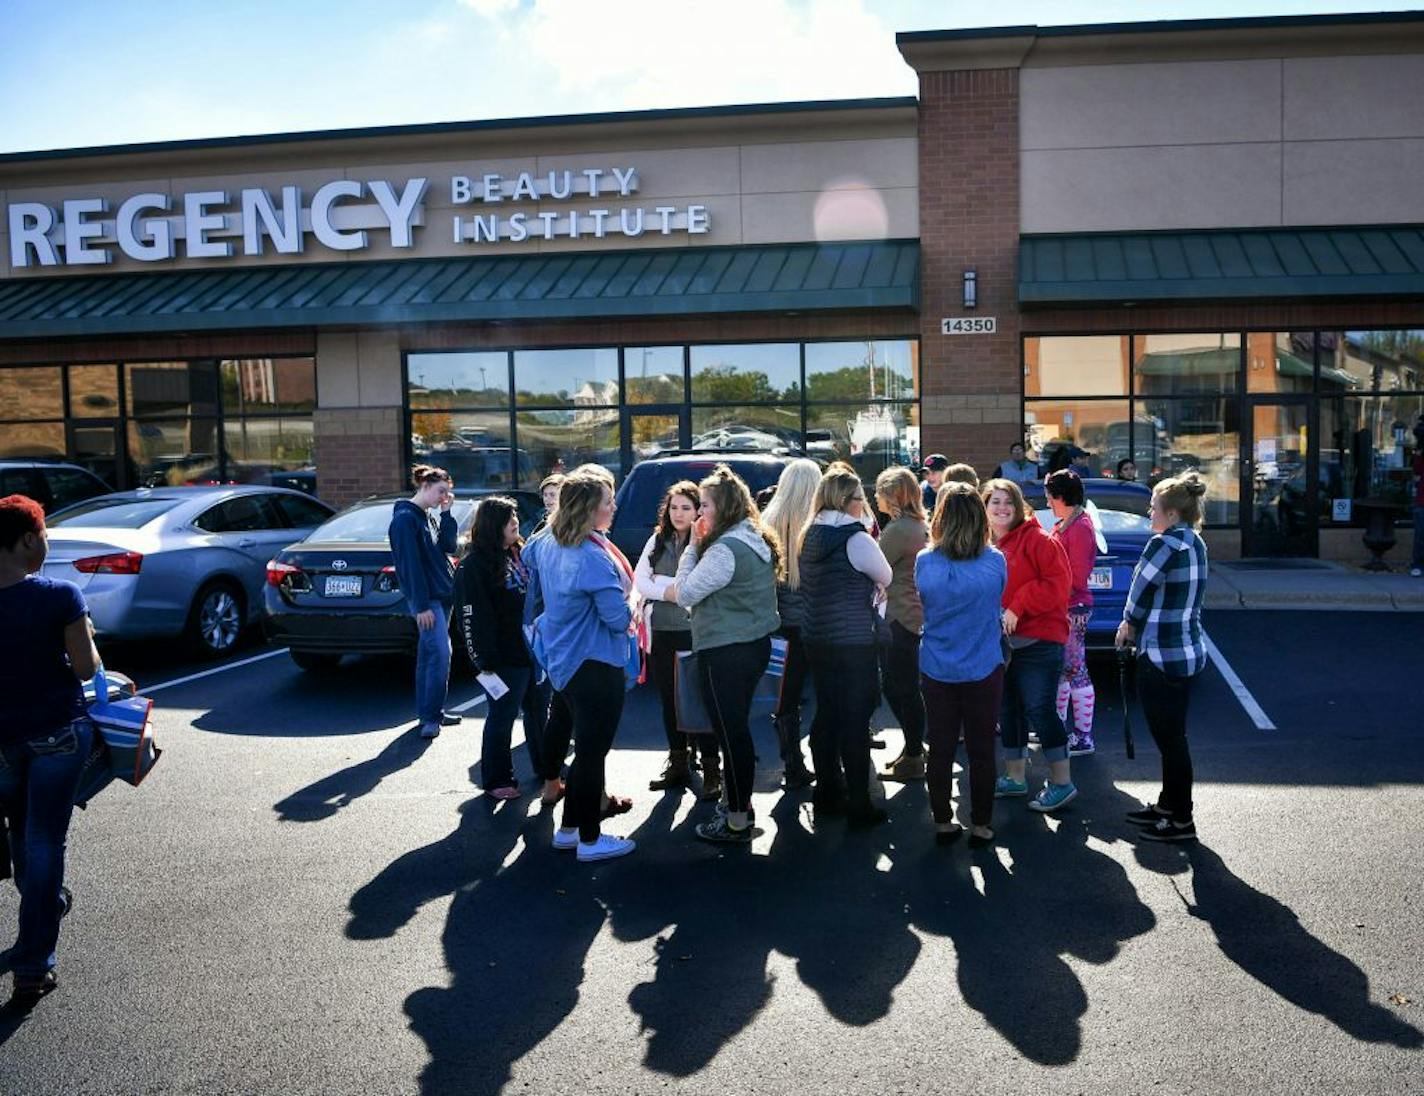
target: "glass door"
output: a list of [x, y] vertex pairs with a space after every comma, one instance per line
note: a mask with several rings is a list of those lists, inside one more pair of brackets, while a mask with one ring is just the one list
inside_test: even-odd
[[1316, 456], [1311, 452], [1310, 435], [1313, 428], [1311, 402], [1307, 399], [1290, 400], [1248, 397], [1242, 432], [1242, 476], [1243, 554], [1252, 557], [1274, 557], [1315, 556], [1317, 552], [1317, 511]]
[[688, 429], [686, 408], [678, 406], [641, 406], [625, 408], [626, 419], [623, 431], [626, 449], [622, 459], [625, 476], [636, 464], [649, 457], [688, 447]]

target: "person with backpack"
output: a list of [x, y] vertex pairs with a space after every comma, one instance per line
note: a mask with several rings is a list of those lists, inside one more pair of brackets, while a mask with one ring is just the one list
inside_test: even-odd
[[493, 496], [481, 500], [476, 511], [469, 552], [458, 572], [459, 624], [469, 662], [477, 675], [494, 675], [504, 687], [503, 693], [495, 682], [480, 681], [489, 700], [480, 753], [482, 782], [486, 793], [499, 800], [517, 799], [521, 793], [514, 772], [510, 746], [513, 723], [518, 713], [523, 712], [526, 743], [535, 772], [542, 773], [541, 740], [545, 722], [535, 668], [521, 627], [530, 574], [521, 557], [517, 504], [507, 497]]
[[699, 485], [700, 515], [691, 532], [692, 542], [684, 552], [669, 596], [689, 612], [701, 692], [722, 750], [726, 811], [695, 827], [699, 839], [721, 843], [749, 843], [753, 837], [751, 800], [757, 759], [748, 721], [755, 691], [770, 659], [771, 637], [781, 626], [776, 606], [776, 582], [781, 569], [781, 547], [763, 523], [746, 483], [725, 465], [719, 465]]
[[445, 711], [452, 652], [449, 627], [454, 598], [454, 567], [451, 561], [458, 551], [458, 526], [450, 511], [454, 498], [454, 484], [446, 469], [420, 464], [411, 470], [415, 493], [411, 499], [399, 501], [394, 505], [388, 535], [399, 585], [418, 630], [416, 670], [416, 705], [420, 736], [431, 740], [439, 735], [442, 727], [460, 724], [461, 716]]
[[15, 881], [20, 893], [18, 938], [8, 957], [13, 974], [12, 1007], [24, 1012], [57, 987], [56, 954], [61, 919], [74, 907], [73, 893], [64, 885], [67, 836], [83, 767], [94, 746], [97, 729], [88, 716], [82, 684], [97, 672], [99, 661], [85, 599], [76, 584], [39, 575], [49, 549], [42, 506], [25, 496], [0, 497], [0, 618], [7, 623], [0, 633], [0, 748], [0, 818], [8, 819], [9, 843]]
[[869, 785], [871, 777], [869, 722], [879, 702], [876, 600], [894, 577], [888, 561], [862, 522], [868, 502], [860, 479], [846, 466], [834, 466], [824, 474], [813, 503], [813, 516], [801, 532], [798, 546], [801, 587], [805, 607], [803, 627], [816, 697], [816, 711], [811, 730], [811, 749], [818, 781], [812, 804], [819, 819], [845, 814], [854, 827], [870, 827], [887, 820], [886, 811], [872, 804]]

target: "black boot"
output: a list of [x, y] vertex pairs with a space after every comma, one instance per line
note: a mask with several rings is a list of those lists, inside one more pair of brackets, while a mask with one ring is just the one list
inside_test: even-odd
[[801, 721], [799, 709], [792, 709], [779, 716], [773, 715], [772, 719], [779, 745], [780, 755], [784, 764], [784, 784], [787, 789], [807, 787], [815, 782], [815, 776], [807, 769], [801, 750], [800, 741]]
[[656, 791], [684, 787], [690, 779], [690, 772], [688, 764], [688, 750], [670, 750], [667, 762], [661, 776], [649, 783], [649, 790]]

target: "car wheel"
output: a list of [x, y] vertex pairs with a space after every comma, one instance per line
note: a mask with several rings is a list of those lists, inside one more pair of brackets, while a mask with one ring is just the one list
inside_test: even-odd
[[341, 661], [342, 656], [338, 654], [294, 651], [289, 651], [290, 656], [297, 667], [304, 671], [314, 673], [328, 673], [336, 669]]
[[188, 624], [188, 640], [198, 655], [209, 658], [221, 657], [235, 648], [240, 638], [245, 616], [245, 610], [242, 593], [235, 585], [225, 582], [216, 582], [203, 587], [195, 599]]

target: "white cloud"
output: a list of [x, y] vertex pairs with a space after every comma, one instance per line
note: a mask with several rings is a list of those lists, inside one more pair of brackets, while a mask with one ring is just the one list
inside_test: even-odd
[[520, 0], [458, 0], [460, 5], [473, 11], [480, 16], [487, 18], [496, 18], [517, 10], [520, 5]]

